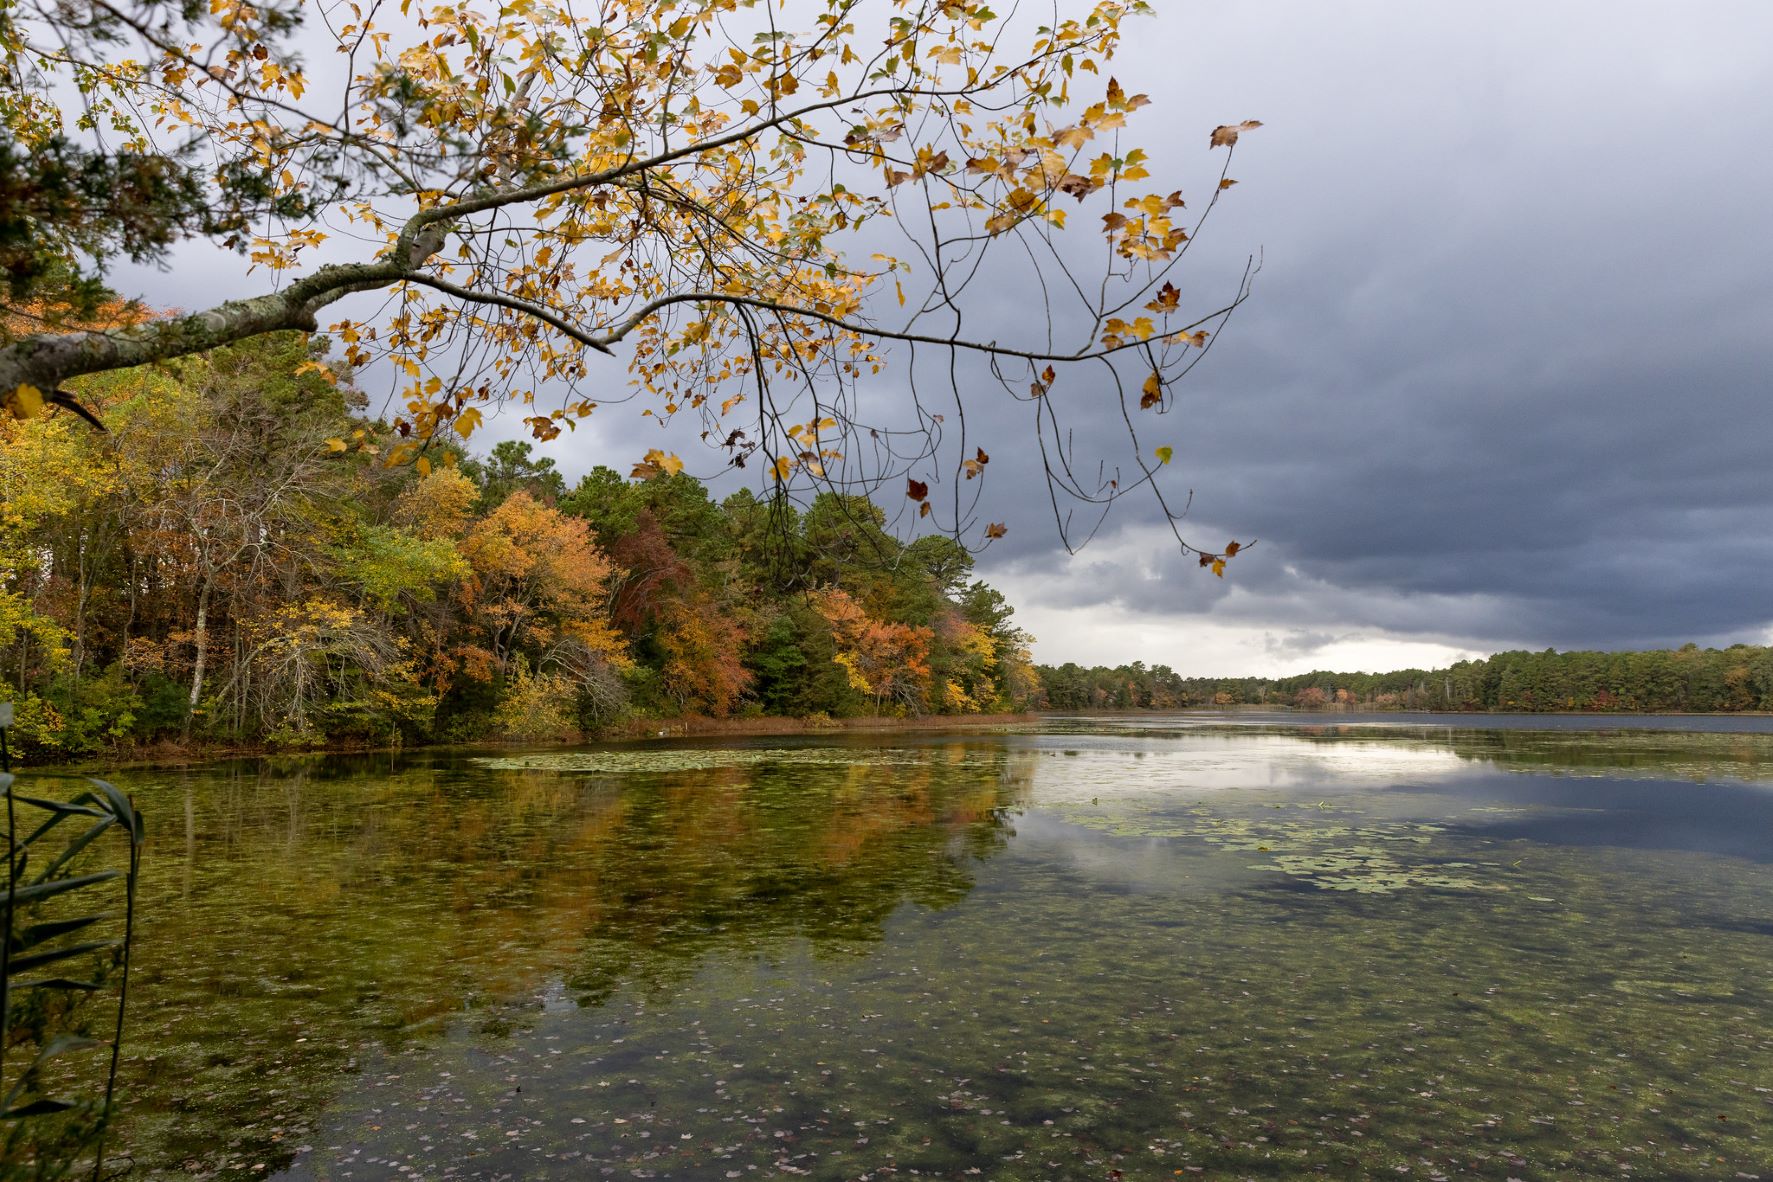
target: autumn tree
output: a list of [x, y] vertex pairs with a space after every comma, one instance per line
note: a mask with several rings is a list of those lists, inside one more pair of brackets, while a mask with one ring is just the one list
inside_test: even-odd
[[[398, 9], [349, 3], [12, 0], [0, 8], [6, 74], [0, 96], [0, 257], [13, 299], [81, 293], [117, 258], [164, 259], [179, 240], [198, 238], [239, 250], [261, 293], [97, 333], [50, 314], [0, 343], [0, 397], [16, 416], [76, 400], [75, 378], [209, 351], [281, 330], [332, 331], [350, 364], [395, 385], [399, 442], [380, 457], [395, 464], [427, 458], [448, 438], [469, 438], [494, 405], [512, 404], [538, 439], [554, 438], [608, 403], [631, 399], [662, 424], [688, 418], [710, 465], [746, 466], [771, 492], [889, 490], [900, 507], [975, 545], [1004, 532], [975, 513], [993, 448], [1039, 448], [1056, 523], [1068, 543], [1092, 530], [1098, 510], [1137, 489], [1149, 490], [1186, 543], [1156, 478], [1172, 456], [1155, 420], [1247, 290], [1248, 270], [1198, 307], [1183, 303], [1179, 263], [1231, 179], [1222, 170], [1189, 201], [1133, 136], [1139, 122], [1168, 134], [1176, 113], [1155, 120], [1110, 64], [1147, 0], [1076, 0], [1043, 14], [954, 0], [817, 0], [789, 9], [755, 0], [600, 0], [580, 5], [404, 0]], [[982, 396], [1022, 406], [1035, 438], [981, 439], [966, 413]], [[1079, 455], [1067, 427], [1071, 417], [1120, 424], [1125, 442], [1110, 456]], [[1199, 132], [1229, 157], [1248, 121]], [[675, 473], [685, 460], [660, 446], [640, 470]], [[891, 354], [901, 375], [890, 387], [873, 381]], [[1002, 291], [1016, 292], [1014, 318], [1003, 317]]]
[[461, 649], [464, 672], [480, 681], [510, 674], [519, 655], [531, 666], [546, 665], [562, 653], [583, 652], [616, 659], [621, 646], [604, 613], [607, 585], [615, 569], [591, 541], [586, 526], [518, 490], [469, 530], [460, 547], [472, 574], [463, 588], [463, 607], [476, 624], [476, 638]]
[[929, 653], [933, 638], [931, 629], [882, 620], [869, 615], [852, 597], [838, 588], [814, 594], [813, 603], [830, 627], [835, 645], [834, 662], [843, 669], [853, 689], [871, 699], [876, 712], [888, 706], [900, 711], [920, 712], [928, 707], [931, 677]]

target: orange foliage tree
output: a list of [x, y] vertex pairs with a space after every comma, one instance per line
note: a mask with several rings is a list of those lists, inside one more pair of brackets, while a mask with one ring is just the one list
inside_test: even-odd
[[928, 707], [931, 675], [929, 651], [933, 637], [929, 628], [882, 621], [869, 616], [849, 594], [837, 588], [814, 593], [815, 607], [829, 625], [836, 645], [835, 662], [844, 669], [853, 689], [872, 698], [876, 712], [888, 704], [903, 710], [920, 711]]
[[616, 570], [592, 541], [587, 525], [538, 502], [526, 492], [518, 491], [470, 528], [460, 547], [472, 573], [459, 587], [459, 604], [476, 622], [477, 642], [462, 646], [459, 653], [463, 673], [479, 681], [510, 673], [519, 654], [533, 666], [546, 663], [551, 655], [565, 648], [586, 651], [622, 663], [622, 642], [605, 615], [608, 583]]

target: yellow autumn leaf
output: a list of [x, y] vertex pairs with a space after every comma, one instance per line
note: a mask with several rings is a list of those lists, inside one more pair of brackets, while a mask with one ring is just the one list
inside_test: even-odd
[[468, 439], [478, 427], [482, 420], [482, 412], [476, 407], [470, 406], [462, 410], [456, 417], [453, 424], [453, 429], [464, 440]]
[[1170, 463], [1173, 457], [1173, 447], [1166, 445], [1157, 447], [1154, 454], [1161, 465], [1166, 465]]
[[15, 388], [6, 399], [6, 404], [13, 417], [22, 420], [35, 418], [42, 414], [45, 402], [42, 392], [35, 385], [21, 384]]

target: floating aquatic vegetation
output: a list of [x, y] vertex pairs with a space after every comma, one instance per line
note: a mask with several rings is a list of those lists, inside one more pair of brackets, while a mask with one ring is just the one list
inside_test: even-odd
[[1507, 883], [1485, 881], [1471, 874], [1450, 873], [1458, 870], [1477, 869], [1472, 863], [1404, 864], [1388, 851], [1372, 846], [1331, 847], [1316, 854], [1279, 854], [1270, 863], [1252, 866], [1251, 869], [1277, 871], [1323, 889], [1373, 894], [1386, 894], [1410, 888], [1436, 888], [1450, 890], [1508, 890]]
[[474, 758], [475, 765], [490, 771], [544, 771], [614, 775], [659, 774], [774, 765], [841, 767], [864, 765], [903, 765], [927, 763], [934, 757], [929, 749], [910, 747], [865, 747], [829, 746], [823, 747], [764, 748], [744, 747], [701, 747], [640, 750], [556, 751]]
[[1114, 837], [1192, 842], [1225, 852], [1272, 854], [1273, 860], [1247, 869], [1278, 872], [1328, 890], [1383, 894], [1414, 888], [1453, 890], [1506, 890], [1499, 867], [1479, 867], [1469, 863], [1449, 864], [1430, 847], [1446, 826], [1420, 821], [1362, 818], [1359, 802], [1344, 800], [1333, 808], [1326, 802], [1240, 800], [1217, 797], [1215, 805], [1197, 804], [1181, 807], [1148, 797], [1112, 802], [1111, 807], [1071, 805], [1052, 810], [1073, 824]]

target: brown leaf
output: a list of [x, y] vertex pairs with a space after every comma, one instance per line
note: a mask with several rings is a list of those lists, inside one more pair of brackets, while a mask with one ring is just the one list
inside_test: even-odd
[[1225, 556], [1229, 558], [1236, 555], [1242, 547], [1240, 543], [1235, 540], [1231, 540], [1226, 546], [1224, 552]]
[[1222, 178], [1219, 183], [1218, 188], [1222, 191], [1238, 184], [1237, 180], [1230, 178]]
[[990, 458], [988, 454], [984, 452], [982, 448], [976, 448], [976, 462], [982, 466], [990, 462]]
[[1256, 120], [1246, 120], [1236, 125], [1222, 125], [1214, 129], [1210, 138], [1210, 147], [1230, 147], [1235, 145], [1241, 133], [1261, 127], [1262, 123]]
[[1006, 526], [1001, 523], [992, 523], [987, 526], [985, 533], [988, 539], [995, 539], [1003, 537], [1007, 532]]
[[921, 502], [927, 498], [929, 490], [928, 482], [922, 482], [912, 478], [908, 478], [907, 485], [907, 495], [910, 500]]
[[1204, 552], [1199, 554], [1199, 558], [1198, 565], [1203, 568], [1210, 567], [1215, 559], [1213, 555]]
[[1100, 185], [1087, 176], [1073, 173], [1065, 176], [1055, 187], [1060, 192], [1073, 197], [1080, 202]]
[[931, 505], [926, 502], [919, 505], [919, 517], [925, 517], [929, 516], [932, 510]]
[[1155, 299], [1145, 305], [1146, 309], [1161, 314], [1166, 314], [1175, 310], [1179, 305], [1180, 293], [1173, 283], [1166, 281], [1158, 293]]
[[1161, 375], [1154, 370], [1143, 383], [1140, 404], [1140, 409], [1148, 409], [1161, 404], [1163, 395]]

